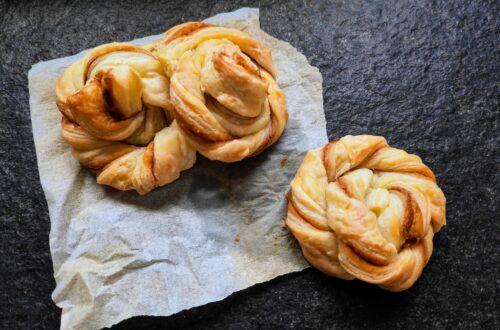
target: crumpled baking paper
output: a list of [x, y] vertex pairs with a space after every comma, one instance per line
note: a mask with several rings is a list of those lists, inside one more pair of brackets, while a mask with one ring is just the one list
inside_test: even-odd
[[[96, 184], [95, 176], [71, 156], [71, 149], [60, 137], [60, 114], [55, 103], [54, 87], [57, 79], [66, 67], [81, 57], [85, 53], [35, 64], [29, 72], [29, 84], [31, 117], [41, 183], [47, 200], [51, 220], [50, 246], [56, 283], [52, 298], [62, 310], [61, 329], [94, 329], [110, 326], [128, 318], [139, 315], [167, 316], [186, 309], [223, 299], [234, 292], [287, 273], [304, 269], [307, 265], [293, 237], [283, 226], [286, 213], [286, 201], [284, 196], [305, 152], [328, 142], [322, 102], [322, 78], [318, 69], [309, 65], [305, 57], [289, 44], [269, 36], [259, 28], [259, 9], [243, 8], [231, 13], [220, 14], [206, 20], [211, 23], [243, 29], [264, 42], [272, 51], [279, 84], [286, 94], [289, 111], [289, 122], [285, 132], [279, 141], [257, 157], [230, 164], [206, 160], [201, 155], [193, 168], [182, 173], [180, 179], [143, 197], [132, 191], [124, 192]], [[156, 35], [131, 42], [142, 44], [162, 36]]]

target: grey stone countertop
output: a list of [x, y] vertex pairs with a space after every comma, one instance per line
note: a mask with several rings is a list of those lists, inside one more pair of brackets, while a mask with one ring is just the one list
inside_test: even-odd
[[396, 294], [356, 281], [342, 281], [328, 277], [313, 269], [291, 274], [237, 293], [222, 301], [179, 313], [170, 317], [137, 317], [115, 325], [116, 329], [184, 328], [419, 328], [500, 328], [500, 155], [500, 1], [409, 1], [385, 0], [381, 1], [229, 1], [123, 1], [119, 3], [98, 1], [0, 2], [0, 177], [0, 329], [59, 328], [60, 311], [49, 298], [55, 286], [48, 242], [50, 226], [46, 203], [39, 180], [30, 122], [27, 71], [37, 62], [74, 54], [86, 48], [117, 40], [128, 40], [162, 32], [168, 27], [187, 20], [197, 20], [244, 6], [260, 7], [262, 28], [273, 36], [289, 42], [307, 56], [311, 64], [319, 68], [323, 76], [324, 105], [330, 140], [349, 134], [371, 133], [385, 136], [393, 146], [418, 154], [434, 171], [447, 199], [447, 225], [436, 236], [434, 253], [422, 276], [410, 290]]

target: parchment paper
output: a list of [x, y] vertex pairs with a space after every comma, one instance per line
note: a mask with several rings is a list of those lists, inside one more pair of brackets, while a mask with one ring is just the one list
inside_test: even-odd
[[[41, 183], [47, 200], [51, 220], [50, 247], [57, 286], [52, 295], [54, 302], [63, 309], [61, 329], [94, 329], [113, 325], [124, 319], [139, 315], [167, 316], [180, 311], [222, 299], [234, 292], [290, 272], [301, 270], [308, 266], [291, 234], [280, 226], [286, 215], [286, 201], [284, 196], [306, 150], [320, 146], [328, 141], [322, 102], [322, 78], [318, 69], [309, 65], [305, 57], [289, 44], [269, 36], [259, 29], [259, 9], [243, 8], [234, 12], [214, 16], [206, 21], [216, 24], [234, 27], [245, 30], [264, 42], [272, 51], [280, 85], [286, 94], [289, 110], [289, 123], [280, 141], [259, 156], [238, 163], [228, 164], [207, 160], [200, 156], [193, 169], [183, 172], [180, 179], [143, 197], [134, 192], [123, 192], [96, 184], [95, 176], [72, 157], [70, 147], [60, 137], [60, 115], [55, 104], [54, 87], [57, 79], [64, 69], [85, 53], [35, 64], [29, 72], [29, 82], [31, 117]], [[162, 36], [158, 35], [132, 41], [138, 45]]]

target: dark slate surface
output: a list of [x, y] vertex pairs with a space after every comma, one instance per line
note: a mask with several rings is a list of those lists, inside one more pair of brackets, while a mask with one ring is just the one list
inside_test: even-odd
[[[391, 0], [366, 3], [359, 1], [333, 1], [329, 3], [310, 1], [275, 1], [260, 3], [262, 27], [274, 36], [289, 42], [305, 54], [312, 64], [319, 67], [324, 77], [324, 97], [329, 137], [333, 139], [349, 133], [370, 133], [385, 135], [391, 144], [422, 156], [435, 172], [448, 200], [448, 224], [435, 238], [435, 251], [422, 277], [411, 290], [399, 294], [392, 294], [359, 282], [345, 282], [327, 277], [312, 269], [282, 277], [233, 295], [223, 301], [180, 313], [168, 318], [136, 318], [120, 323], [115, 329], [137, 329], [173, 327], [256, 328], [284, 327], [289, 328], [342, 328], [431, 327], [500, 328], [500, 211], [499, 207], [500, 77], [500, 10], [498, 1], [445, 1], [417, 2]], [[80, 1], [57, 1], [50, 3], [0, 3], [0, 117], [0, 216], [0, 329], [42, 328], [53, 329], [59, 327], [60, 311], [50, 299], [54, 284], [48, 244], [49, 222], [47, 207], [39, 181], [29, 116], [27, 70], [36, 62], [73, 54], [85, 48], [116, 40], [127, 40], [161, 32], [168, 27], [186, 20], [196, 20], [246, 5], [259, 6], [252, 2], [229, 3], [176, 1], [167, 3], [126, 1], [119, 4], [84, 3]]]

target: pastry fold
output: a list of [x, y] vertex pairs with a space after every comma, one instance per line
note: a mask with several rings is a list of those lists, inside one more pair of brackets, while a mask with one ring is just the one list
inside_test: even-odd
[[433, 248], [432, 236], [445, 224], [445, 196], [436, 183], [435, 176], [419, 157], [389, 146], [383, 137], [362, 135], [358, 136], [347, 136], [307, 153], [292, 182], [286, 223], [300, 244], [305, 258], [315, 267], [329, 275], [344, 279], [358, 279], [375, 284], [389, 291], [402, 291], [411, 287], [421, 274], [431, 255]]
[[271, 52], [263, 44], [246, 33], [236, 29], [221, 27], [199, 22], [189, 22], [174, 27], [167, 32], [164, 38], [146, 46], [156, 55], [171, 78], [170, 93], [175, 116], [180, 128], [190, 142], [201, 154], [210, 159], [226, 162], [234, 162], [257, 154], [277, 141], [284, 131], [288, 118], [287, 106], [284, 94], [276, 82], [276, 72], [272, 62]]
[[62, 129], [62, 136], [72, 147], [74, 156], [85, 166], [96, 172], [98, 183], [112, 186], [121, 190], [135, 190], [140, 194], [145, 194], [156, 187], [164, 185], [177, 179], [181, 171], [190, 168], [196, 160], [196, 151], [181, 133], [173, 115], [173, 110], [170, 98], [170, 81], [166, 72], [154, 54], [144, 48], [124, 43], [110, 43], [92, 49], [81, 59], [66, 69], [56, 84], [56, 103], [63, 116], [61, 123]]

